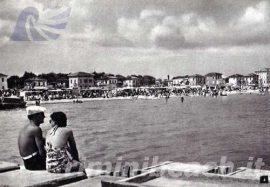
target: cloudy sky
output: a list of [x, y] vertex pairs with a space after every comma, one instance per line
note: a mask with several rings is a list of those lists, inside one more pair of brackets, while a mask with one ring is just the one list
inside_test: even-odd
[[[163, 78], [197, 73], [203, 75], [210, 72], [218, 72], [228, 76], [235, 73], [247, 74], [266, 67], [270, 67], [270, 1], [252, 0], [76, 0], [0, 0], [0, 10], [0, 72], [9, 75], [21, 75], [26, 71], [37, 73], [60, 72], [67, 73], [80, 71], [91, 72], [95, 71], [126, 75], [134, 74], [151, 75], [157, 78]], [[35, 28], [43, 27], [48, 15], [59, 14], [70, 7], [70, 15], [65, 19], [66, 27], [59, 30], [50, 30], [61, 35], [58, 39], [46, 38], [50, 41], [11, 41], [10, 38], [14, 32], [16, 26], [26, 23], [23, 27], [30, 28], [31, 19]], [[39, 17], [27, 16], [24, 23], [18, 16], [29, 7], [37, 10]]]

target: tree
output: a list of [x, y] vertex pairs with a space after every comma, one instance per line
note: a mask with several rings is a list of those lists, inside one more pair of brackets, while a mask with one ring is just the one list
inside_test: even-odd
[[150, 86], [155, 84], [155, 80], [157, 80], [153, 77], [148, 75], [144, 75], [142, 78], [142, 82], [143, 86]]
[[19, 78], [18, 83], [19, 84], [17, 84], [19, 88], [23, 88], [24, 86], [25, 80], [27, 80], [27, 79], [36, 77], [36, 75], [34, 73], [30, 72], [25, 72], [23, 76]]
[[68, 77], [68, 74], [60, 73], [57, 74], [53, 72], [49, 73], [45, 74], [45, 73], [38, 75], [39, 78], [45, 79], [47, 80], [47, 84], [50, 85], [54, 85], [52, 86], [56, 88], [61, 86], [58, 85], [63, 85], [64, 83], [67, 88], [69, 83]]
[[18, 85], [17, 85], [19, 81], [20, 78], [17, 76], [16, 75], [9, 77], [7, 80], [8, 84], [8, 88], [14, 89], [12, 88], [17, 88]]
[[98, 73], [96, 72], [91, 73], [94, 75], [94, 79], [96, 80], [101, 78], [105, 76], [107, 74], [104, 72]]

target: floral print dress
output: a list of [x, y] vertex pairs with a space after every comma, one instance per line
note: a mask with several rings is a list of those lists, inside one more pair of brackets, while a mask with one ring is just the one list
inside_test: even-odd
[[70, 172], [72, 165], [72, 160], [69, 155], [67, 147], [57, 148], [53, 148], [51, 144], [52, 143], [47, 142], [46, 144], [47, 158], [47, 171], [54, 173], [65, 173]]

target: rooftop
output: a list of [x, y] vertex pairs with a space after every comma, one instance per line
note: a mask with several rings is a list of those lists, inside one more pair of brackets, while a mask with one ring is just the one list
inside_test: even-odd
[[194, 74], [189, 76], [190, 77], [205, 77], [199, 74]]
[[210, 76], [223, 75], [221, 73], [213, 72], [207, 74], [204, 76]]
[[234, 78], [239, 77], [243, 77], [243, 75], [239, 74], [234, 74], [228, 77], [229, 78]]
[[36, 77], [33, 77], [35, 78], [30, 78], [26, 80], [26, 82], [39, 81], [48, 81], [45, 79], [40, 78]]
[[256, 71], [254, 72], [270, 72], [270, 68], [263, 68], [263, 69]]
[[104, 80], [117, 79], [117, 77], [115, 76], [103, 76], [105, 77], [101, 77], [96, 80]]
[[188, 78], [190, 76], [186, 75], [185, 76], [181, 76], [173, 77], [173, 79], [179, 79]]
[[0, 77], [4, 77], [2, 76], [7, 77], [7, 75], [0, 73]]
[[250, 73], [250, 74], [244, 76], [247, 77], [251, 77], [258, 76], [258, 75], [254, 73]]

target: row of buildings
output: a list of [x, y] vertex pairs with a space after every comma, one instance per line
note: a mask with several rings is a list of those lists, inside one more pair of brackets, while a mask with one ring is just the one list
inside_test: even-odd
[[[159, 79], [156, 79], [154, 85], [147, 84], [151, 81], [144, 77], [134, 75], [126, 77], [119, 75], [115, 76], [113, 75], [109, 75], [101, 77], [95, 80], [94, 75], [90, 73], [80, 72], [72, 73], [68, 75], [69, 82], [68, 86], [70, 89], [77, 88], [82, 88], [99, 87], [109, 89], [113, 89], [121, 87], [130, 87], [153, 86], [161, 87], [168, 86], [174, 86], [178, 87], [185, 86], [198, 86], [200, 87], [205, 86], [214, 88], [221, 87], [231, 86], [232, 87], [243, 87], [247, 86], [262, 87], [268, 87], [270, 84], [270, 68], [266, 68], [256, 71], [247, 75], [235, 74], [228, 77], [223, 77], [221, 73], [213, 72], [207, 74], [203, 76], [198, 74], [182, 76], [178, 76], [171, 79], [167, 79], [163, 80]], [[42, 79], [35, 77], [25, 81], [25, 86], [30, 86], [47, 88], [48, 84], [46, 79]], [[0, 88], [4, 89], [8, 89], [7, 79], [7, 75], [0, 74]], [[67, 85], [62, 85], [63, 87], [67, 87]]]
[[[156, 79], [155, 81], [155, 85], [151, 85], [154, 86], [160, 87], [169, 86], [196, 86], [204, 87], [203, 86], [218, 88], [217, 87], [227, 86], [236, 87], [254, 86], [255, 87], [264, 87], [262, 86], [268, 87], [270, 84], [270, 68], [264, 68], [266, 69], [259, 70], [254, 73], [251, 73], [247, 75], [235, 74], [224, 78], [221, 73], [213, 72], [207, 74], [203, 76], [198, 74], [182, 76], [175, 77], [171, 79], [164, 79], [166, 80]], [[140, 80], [143, 77], [136, 76], [134, 75], [127, 78], [116, 76], [108, 76], [95, 80], [94, 79], [92, 74], [88, 73], [80, 72], [76, 72], [78, 73], [69, 74], [69, 88], [83, 88], [94, 87], [94, 86], [112, 89], [119, 87], [136, 87], [147, 86]]]

